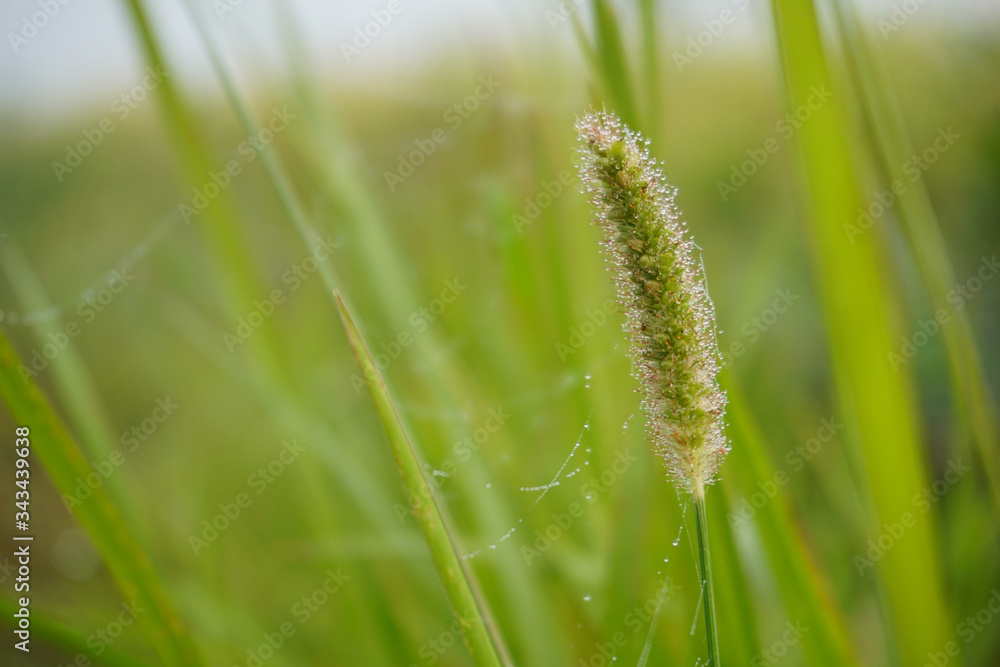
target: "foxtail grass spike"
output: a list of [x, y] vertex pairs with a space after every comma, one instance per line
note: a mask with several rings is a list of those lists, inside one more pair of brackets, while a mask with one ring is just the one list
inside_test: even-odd
[[699, 497], [713, 480], [729, 448], [724, 429], [726, 397], [717, 380], [721, 362], [717, 344], [714, 308], [705, 283], [698, 252], [675, 203], [676, 190], [666, 183], [659, 165], [648, 155], [648, 141], [628, 128], [613, 113], [595, 112], [578, 121], [576, 128], [580, 136], [580, 175], [596, 211], [595, 221], [604, 231], [603, 244], [617, 288], [617, 297], [626, 314], [625, 331], [630, 340], [630, 351], [648, 422], [648, 434], [656, 452], [664, 459], [668, 472], [679, 489]]

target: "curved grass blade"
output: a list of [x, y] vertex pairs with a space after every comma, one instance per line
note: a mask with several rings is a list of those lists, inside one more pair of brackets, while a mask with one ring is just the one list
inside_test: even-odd
[[[124, 597], [146, 610], [139, 619], [162, 662], [168, 666], [187, 667], [201, 665], [201, 660], [179, 617], [167, 597], [145, 551], [139, 544], [119, 511], [103, 487], [94, 489], [92, 496], [74, 509], [74, 516], [88, 533], [104, 559]], [[41, 462], [57, 488], [63, 493], [71, 494], [78, 480], [90, 475], [92, 471], [74, 439], [37, 385], [29, 378], [22, 379], [20, 360], [4, 333], [0, 330], [0, 393], [17, 423], [30, 428], [31, 449]]]
[[373, 404], [390, 447], [407, 496], [424, 536], [455, 617], [462, 628], [462, 636], [475, 664], [479, 666], [497, 666], [510, 663], [509, 659], [501, 660], [500, 655], [506, 652], [484, 603], [474, 591], [474, 584], [461, 562], [456, 548], [434, 495], [425, 478], [415, 450], [400, 419], [398, 412], [366, 345], [339, 293], [335, 292], [339, 313], [359, 367], [364, 377], [369, 379], [367, 384]]

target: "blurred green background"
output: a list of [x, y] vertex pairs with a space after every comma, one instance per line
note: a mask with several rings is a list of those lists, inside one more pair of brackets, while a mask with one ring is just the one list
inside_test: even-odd
[[[611, 285], [575, 170], [573, 120], [592, 107], [616, 110], [651, 139], [702, 254], [720, 329], [733, 449], [709, 498], [723, 665], [1000, 665], [1000, 582], [996, 503], [987, 460], [996, 449], [995, 408], [985, 384], [1000, 381], [1000, 281], [992, 281], [1000, 237], [1000, 17], [995, 8], [927, 2], [896, 26], [891, 3], [845, 13], [846, 2], [817, 4], [832, 94], [808, 119], [785, 91], [808, 31], [794, 26], [803, 3], [563, 2], [467, 8], [402, 2], [365, 4], [316, 25], [310, 3], [198, 3], [180, 41], [160, 2], [148, 17], [138, 2], [109, 3], [114, 22], [102, 29], [85, 6], [69, 5], [19, 51], [3, 52], [7, 89], [0, 129], [0, 305], [3, 330], [58, 409], [141, 545], [205, 661], [209, 665], [470, 665], [329, 294], [333, 285], [343, 290], [402, 414], [474, 572], [517, 665], [635, 665], [647, 644], [649, 665], [692, 665], [705, 656], [691, 514], [648, 449]], [[37, 466], [32, 477], [32, 653], [21, 655], [5, 629], [0, 662], [19, 665], [158, 664], [143, 618], [117, 629], [124, 597], [62, 499], [83, 487], [57, 489]], [[56, 22], [112, 31], [127, 45], [127, 76], [56, 116], [33, 107], [24, 80], [55, 66]], [[813, 212], [831, 173], [847, 163], [856, 189], [832, 228]], [[809, 139], [827, 132], [833, 109], [851, 150], [849, 163]], [[13, 516], [14, 453], [0, 447], [0, 498]], [[911, 226], [899, 195], [886, 204], [894, 170], [902, 170], [916, 218], [932, 224]], [[5, 626], [13, 613], [12, 546], [0, 554]], [[890, 149], [896, 131], [928, 165], [905, 167]], [[3, 10], [5, 35], [40, 8], [26, 1]], [[857, 210], [881, 199], [885, 210], [856, 235]], [[884, 405], [864, 387], [891, 387], [904, 406]], [[169, 75], [135, 92], [157, 59]], [[879, 280], [862, 279], [854, 262], [871, 261]], [[382, 18], [367, 46], [354, 30]], [[880, 356], [859, 374], [862, 347]], [[12, 434], [15, 421], [5, 410], [0, 431]], [[937, 284], [926, 266], [951, 268]], [[269, 650], [284, 623], [294, 632]], [[895, 532], [909, 511], [916, 527]], [[135, 109], [107, 102], [125, 94]]]

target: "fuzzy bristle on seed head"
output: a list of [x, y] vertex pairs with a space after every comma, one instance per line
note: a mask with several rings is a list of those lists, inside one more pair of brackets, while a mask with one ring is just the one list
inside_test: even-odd
[[691, 239], [675, 203], [676, 190], [665, 182], [660, 168], [648, 153], [646, 140], [626, 127], [613, 113], [590, 113], [575, 125], [580, 138], [580, 175], [596, 211], [595, 223], [604, 231], [603, 246], [613, 272], [618, 300], [626, 312], [625, 331], [629, 339], [635, 377], [639, 381], [650, 439], [678, 487], [689, 493], [699, 492], [714, 480], [718, 468], [729, 449], [724, 430], [724, 416], [727, 399], [716, 378], [720, 369], [714, 309], [704, 280], [697, 247]]

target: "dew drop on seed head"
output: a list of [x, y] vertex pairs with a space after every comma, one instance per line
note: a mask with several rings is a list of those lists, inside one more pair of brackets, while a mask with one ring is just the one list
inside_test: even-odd
[[492, 485], [491, 483], [487, 483], [486, 486], [487, 489], [489, 489], [493, 486]]
[[588, 594], [583, 596], [583, 600], [585, 601], [589, 601], [591, 600], [591, 596]]

